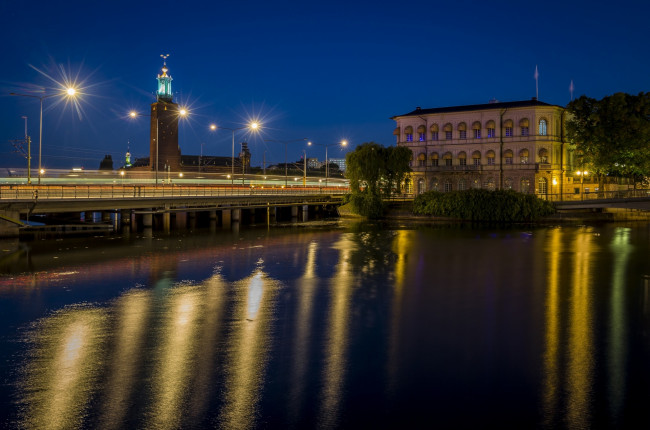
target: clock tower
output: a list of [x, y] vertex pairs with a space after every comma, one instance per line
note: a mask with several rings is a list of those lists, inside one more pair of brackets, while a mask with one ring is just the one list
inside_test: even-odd
[[173, 102], [173, 96], [171, 88], [172, 77], [168, 74], [169, 70], [166, 65], [166, 60], [169, 55], [161, 55], [164, 61], [161, 71], [163, 73], [157, 75], [158, 87], [156, 95], [158, 100], [151, 105], [150, 155], [150, 166], [152, 170], [156, 170], [156, 162], [158, 171], [164, 171], [168, 168], [173, 171], [180, 171], [181, 153], [178, 143], [178, 131], [179, 109], [178, 105]]

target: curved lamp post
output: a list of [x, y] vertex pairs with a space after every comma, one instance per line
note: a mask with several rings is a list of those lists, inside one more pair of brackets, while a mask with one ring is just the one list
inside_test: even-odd
[[41, 181], [41, 176], [44, 171], [42, 168], [41, 158], [42, 160], [42, 139], [43, 117], [43, 99], [59, 96], [72, 97], [76, 97], [77, 91], [74, 87], [68, 87], [63, 91], [59, 93], [53, 94], [41, 95], [41, 96], [29, 94], [17, 93], [13, 92], [9, 95], [25, 97], [36, 98], [40, 100], [40, 112], [39, 135], [39, 140], [38, 175], [38, 185]]
[[328, 147], [333, 146], [339, 146], [343, 147], [347, 146], [348, 141], [344, 140], [343, 140], [339, 142], [334, 144], [320, 144], [314, 143], [310, 141], [308, 144], [309, 146], [314, 145], [323, 146], [325, 147], [326, 155], [326, 174], [325, 185], [327, 188], [328, 176], [329, 169], [328, 154]]
[[246, 126], [236, 128], [232, 128], [220, 126], [213, 124], [210, 125], [210, 130], [215, 131], [218, 129], [223, 129], [232, 131], [232, 148], [231, 169], [231, 185], [234, 185], [234, 139], [235, 131], [244, 129], [248, 129], [252, 131], [256, 131], [260, 129], [261, 124], [257, 122], [253, 121]]

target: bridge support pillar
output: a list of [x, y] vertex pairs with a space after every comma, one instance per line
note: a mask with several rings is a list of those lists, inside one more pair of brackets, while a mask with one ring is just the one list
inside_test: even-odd
[[309, 206], [307, 205], [303, 205], [302, 208], [302, 220], [303, 222], [307, 222], [309, 219], [308, 215], [309, 213]]
[[153, 214], [151, 213], [146, 213], [142, 215], [142, 225], [145, 229], [147, 228], [151, 229], [153, 226]]
[[298, 215], [298, 211], [299, 207], [297, 206], [291, 206], [291, 214], [292, 222], [297, 222]]
[[121, 222], [122, 225], [130, 225], [131, 223], [131, 211], [129, 210], [121, 210], [120, 214]]
[[231, 210], [229, 209], [223, 209], [222, 212], [222, 228], [225, 229], [230, 229], [231, 225]]
[[167, 212], [162, 213], [163, 223], [163, 229], [165, 233], [169, 233], [171, 228], [171, 213]]
[[213, 210], [214, 211], [209, 211], [209, 219], [212, 221], [217, 219], [217, 211]]
[[20, 213], [17, 211], [0, 211], [0, 237], [15, 237], [19, 235], [19, 231]]
[[102, 214], [102, 221], [103, 223], [107, 223], [111, 222], [111, 212], [105, 211], [103, 211]]
[[235, 222], [239, 222], [241, 217], [241, 209], [233, 209], [232, 212], [232, 221]]

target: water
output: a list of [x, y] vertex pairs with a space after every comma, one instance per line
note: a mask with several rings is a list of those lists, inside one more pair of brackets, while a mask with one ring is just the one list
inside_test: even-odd
[[16, 244], [4, 243], [0, 263], [0, 428], [357, 428], [454, 427], [546, 428], [648, 427], [647, 400], [650, 395], [650, 228], [649, 224], [610, 225], [512, 229], [411, 225], [354, 225], [178, 235], [130, 236], [30, 242], [12, 254]]

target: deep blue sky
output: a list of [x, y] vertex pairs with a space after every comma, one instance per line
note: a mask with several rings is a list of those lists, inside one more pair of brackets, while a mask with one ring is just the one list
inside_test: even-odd
[[[83, 82], [85, 95], [80, 99], [81, 115], [52, 98], [45, 101], [43, 148], [43, 166], [97, 168], [104, 154], [111, 154], [117, 167], [130, 143], [133, 156], [148, 156], [148, 117], [133, 122], [124, 116], [132, 108], [147, 113], [156, 89], [156, 76], [162, 65], [160, 54], [172, 54], [168, 60], [176, 101], [190, 106], [192, 118], [181, 126], [180, 143], [183, 154], [203, 154], [231, 155], [231, 132], [209, 132], [210, 122], [238, 128], [254, 115], [263, 121], [262, 137], [236, 135], [236, 141], [249, 140], [254, 165], [260, 165], [265, 150], [268, 163], [284, 161], [284, 145], [262, 142], [262, 138], [288, 140], [306, 137], [320, 144], [331, 144], [346, 138], [353, 146], [369, 141], [392, 145], [394, 123], [388, 117], [415, 109], [481, 103], [493, 98], [503, 101], [528, 99], [535, 95], [534, 69], [539, 66], [539, 98], [543, 101], [564, 106], [569, 100], [569, 83], [574, 80], [576, 97], [583, 94], [597, 98], [620, 91], [634, 93], [650, 90], [649, 1], [459, 1], [347, 2], [219, 1], [118, 1], [104, 2], [82, 1], [47, 2], [7, 1], [0, 3], [0, 59], [0, 137], [2, 144], [0, 166], [23, 166], [26, 162], [14, 153], [10, 141], [24, 136], [24, 114], [36, 148], [38, 141], [38, 100], [9, 96], [9, 91], [22, 92], [42, 86], [53, 92], [55, 85], [30, 65], [61, 81], [60, 67]], [[298, 159], [305, 145], [289, 144], [289, 160]], [[323, 147], [307, 148], [308, 156], [324, 159]], [[331, 159], [344, 153], [330, 147]]]

